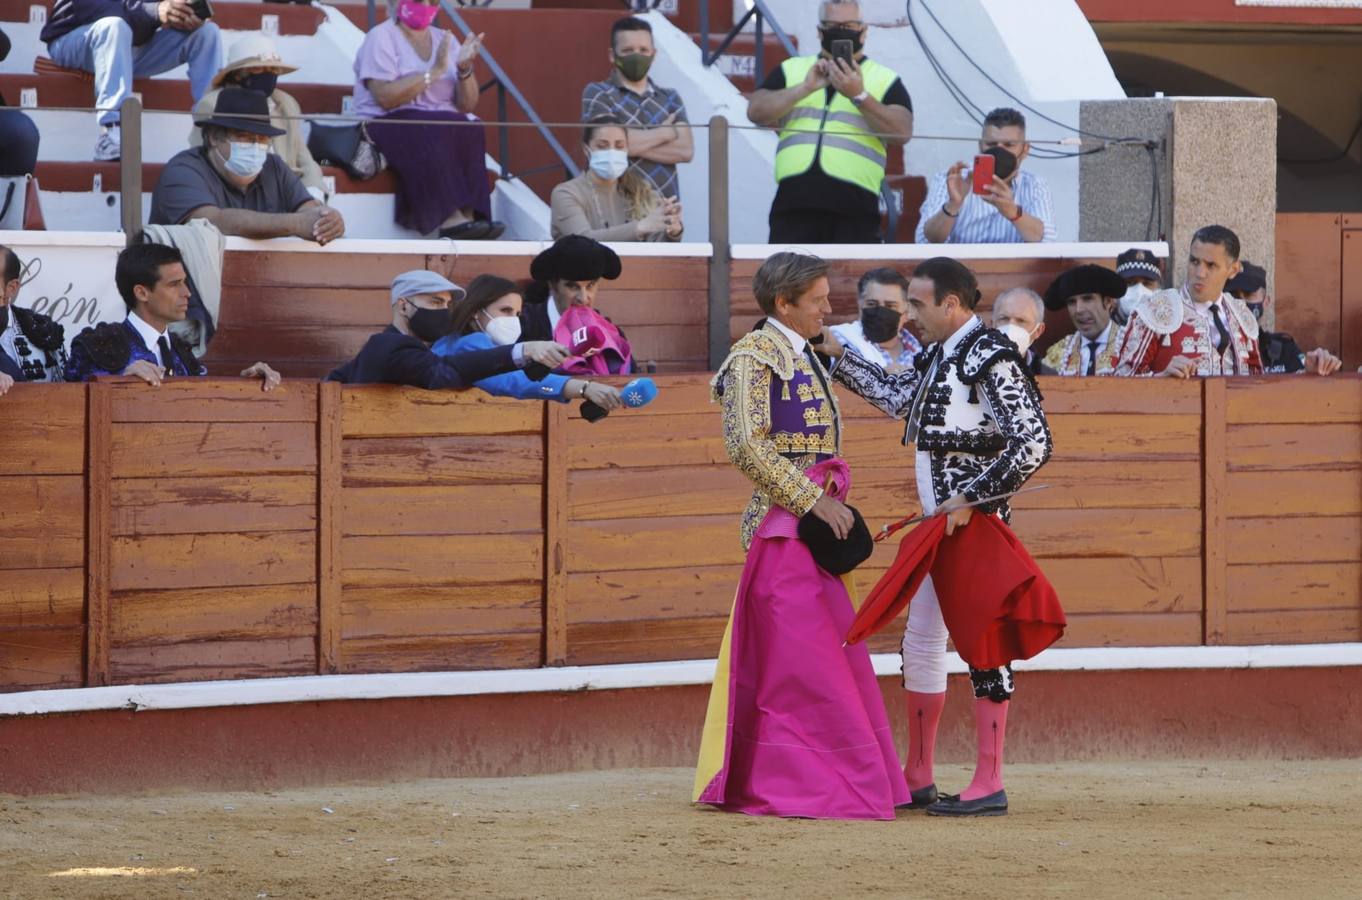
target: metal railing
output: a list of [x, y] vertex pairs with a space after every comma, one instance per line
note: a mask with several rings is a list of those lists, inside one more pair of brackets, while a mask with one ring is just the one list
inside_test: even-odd
[[749, 21], [754, 21], [754, 78], [759, 84], [764, 70], [764, 25], [768, 25], [788, 55], [793, 57], [798, 55], [794, 44], [771, 13], [764, 0], [752, 0], [752, 5], [743, 17], [729, 29], [720, 42], [719, 46], [711, 53], [710, 49], [711, 37], [708, 0], [699, 0], [699, 10], [701, 41], [700, 45], [702, 64], [706, 67], [713, 65], [726, 51]]

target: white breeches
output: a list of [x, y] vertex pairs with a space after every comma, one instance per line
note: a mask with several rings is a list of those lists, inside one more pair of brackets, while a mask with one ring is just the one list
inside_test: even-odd
[[924, 693], [939, 693], [947, 690], [947, 649], [948, 632], [942, 615], [932, 579], [929, 574], [911, 601], [902, 646], [904, 685], [906, 690]]

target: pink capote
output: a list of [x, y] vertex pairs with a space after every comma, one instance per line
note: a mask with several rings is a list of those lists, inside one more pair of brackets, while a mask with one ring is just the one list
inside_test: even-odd
[[[843, 647], [842, 642], [855, 614], [844, 582], [818, 567], [797, 535], [797, 517], [774, 506], [757, 530], [749, 551], [732, 612], [728, 678], [728, 718], [722, 767], [697, 797], [699, 802], [749, 814], [846, 819], [894, 819], [896, 805], [909, 802], [909, 792], [897, 756], [882, 699], [865, 644]], [[832, 496], [845, 501], [851, 482], [846, 462], [834, 458], [811, 467], [805, 474], [821, 486], [833, 475]]]

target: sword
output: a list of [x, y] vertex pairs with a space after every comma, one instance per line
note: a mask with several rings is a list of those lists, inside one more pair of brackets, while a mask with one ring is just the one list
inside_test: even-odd
[[939, 509], [931, 515], [920, 515], [903, 519], [883, 526], [873, 539], [877, 544], [903, 528], [923, 522], [932, 517], [958, 509], [975, 507], [999, 500], [1007, 499], [1022, 494], [1047, 489], [1052, 486], [1046, 484], [1023, 487], [1016, 491], [985, 497], [953, 507], [949, 510]]

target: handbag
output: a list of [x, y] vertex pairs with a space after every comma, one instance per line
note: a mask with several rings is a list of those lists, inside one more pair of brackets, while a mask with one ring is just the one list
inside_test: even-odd
[[0, 178], [0, 230], [46, 230], [45, 222], [40, 203], [39, 185], [36, 178], [32, 174], [23, 176]]
[[309, 151], [318, 164], [337, 166], [353, 178], [360, 180], [370, 180], [386, 167], [386, 160], [377, 146], [368, 135], [365, 123], [356, 123], [337, 125], [326, 125], [311, 121], [307, 145]]

